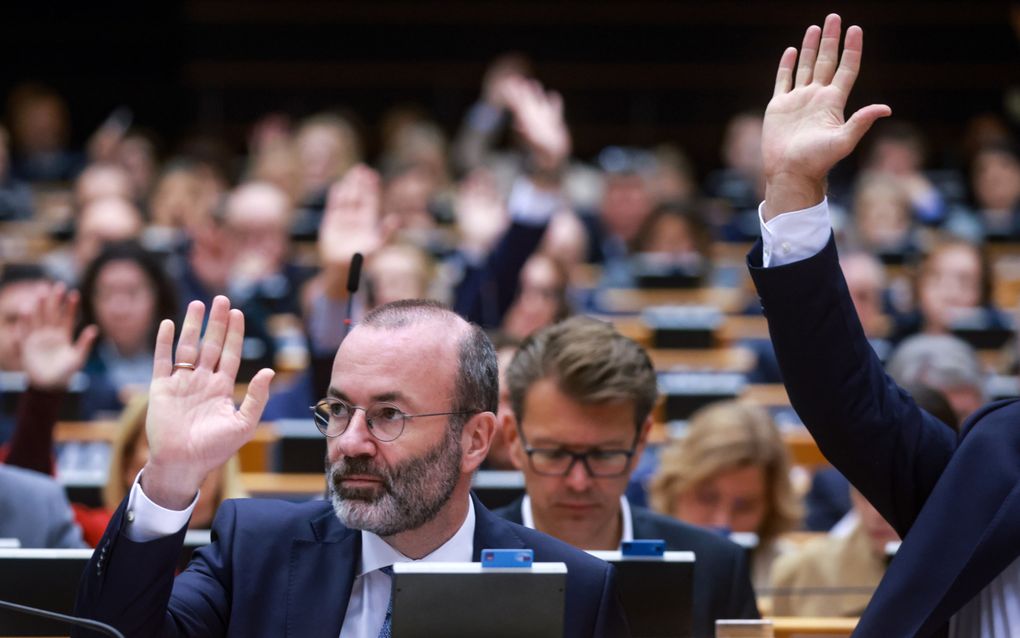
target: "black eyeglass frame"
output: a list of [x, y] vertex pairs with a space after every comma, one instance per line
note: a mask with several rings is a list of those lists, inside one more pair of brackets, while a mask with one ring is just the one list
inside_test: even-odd
[[[382, 442], [392, 442], [401, 436], [406, 427], [406, 423], [410, 419], [422, 417], [478, 414], [478, 410], [455, 411], [413, 414], [407, 414], [398, 405], [388, 402], [375, 403], [367, 407], [357, 405], [336, 397], [325, 397], [309, 408], [313, 416], [313, 421], [322, 435], [328, 438], [337, 438], [345, 433], [354, 417], [356, 410], [362, 410], [365, 414], [367, 428], [374, 438]], [[400, 431], [391, 438], [382, 438], [373, 424], [373, 419], [368, 416], [369, 410], [377, 408], [381, 406], [391, 408], [402, 416]], [[318, 417], [318, 408], [324, 404], [328, 405], [339, 404], [348, 406], [350, 410], [350, 415], [345, 426], [334, 435], [327, 432], [329, 424], [323, 424]]]
[[[529, 463], [533, 471], [542, 476], [559, 477], [568, 476], [577, 462], [581, 462], [589, 477], [596, 478], [611, 478], [625, 475], [631, 468], [632, 461], [637, 449], [640, 432], [636, 432], [634, 440], [629, 450], [617, 449], [596, 449], [585, 452], [575, 452], [562, 448], [534, 448], [528, 444], [522, 429], [519, 424], [517, 430], [521, 440], [523, 448], [528, 457]], [[609, 473], [598, 473], [594, 472], [588, 460], [593, 455], [606, 453], [613, 454], [624, 454], [627, 459], [623, 467], [619, 472]], [[541, 471], [536, 467], [533, 457], [534, 453], [555, 453], [570, 456], [571, 460], [563, 472], [555, 473]]]

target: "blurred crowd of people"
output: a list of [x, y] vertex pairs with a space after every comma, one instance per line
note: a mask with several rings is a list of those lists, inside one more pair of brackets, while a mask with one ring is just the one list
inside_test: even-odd
[[[363, 153], [362, 130], [341, 112], [323, 112], [299, 119], [271, 112], [254, 124], [242, 153], [229, 153], [221, 140], [200, 139], [173, 146], [133, 122], [129, 109], [117, 109], [80, 150], [68, 147], [69, 103], [45, 85], [24, 85], [9, 96], [6, 128], [0, 129], [0, 221], [6, 222], [0, 247], [0, 371], [25, 375], [21, 403], [0, 405], [0, 443], [6, 444], [7, 464], [53, 474], [53, 426], [59, 420], [121, 419], [101, 512], [75, 506], [87, 542], [93, 545], [145, 459], [144, 417], [156, 330], [164, 317], [179, 321], [188, 302], [225, 293], [246, 318], [245, 362], [251, 372], [267, 365], [281, 370], [263, 419], [309, 418], [308, 407], [325, 394], [331, 360], [349, 321], [386, 302], [409, 298], [436, 298], [493, 333], [504, 370], [520, 340], [575, 313], [610, 315], [600, 291], [638, 286], [649, 271], [680, 277], [690, 286], [747, 288], [743, 268], [725, 268], [718, 258], [720, 246], [755, 240], [763, 188], [760, 151], [762, 113], [734, 113], [720, 146], [721, 169], [704, 174], [674, 142], [650, 148], [608, 147], [592, 159], [575, 156], [563, 98], [531, 76], [527, 60], [513, 54], [494, 61], [483, 79], [481, 94], [452, 136], [418, 109], [394, 109], [381, 121], [382, 152], [371, 162]], [[866, 332], [898, 382], [931, 399], [925, 406], [953, 426], [986, 400], [986, 368], [958, 333], [974, 330], [1014, 350], [1012, 308], [998, 306], [989, 244], [1020, 241], [1020, 149], [1007, 121], [993, 114], [968, 121], [958, 147], [938, 158], [930, 156], [922, 129], [902, 120], [877, 125], [858, 164], [831, 176], [829, 195], [845, 276]], [[884, 568], [886, 545], [896, 535], [835, 471], [820, 472], [807, 495], [791, 481], [791, 463], [772, 416], [764, 409], [733, 402], [709, 406], [690, 418], [684, 438], [648, 448], [651, 466], [632, 487], [658, 512], [707, 527], [756, 535], [752, 577], [759, 592], [774, 587], [777, 613], [859, 614], [868, 596], [856, 591], [836, 600], [780, 595], [784, 587], [874, 587]], [[236, 459], [214, 478], [191, 524], [207, 527], [219, 499], [239, 495]], [[751, 382], [779, 383], [778, 368], [768, 342], [748, 340], [758, 359], [747, 375]], [[784, 545], [784, 534], [801, 529], [829, 531], [833, 535], [798, 552]], [[514, 468], [505, 444], [498, 437], [489, 458], [489, 469]], [[348, 288], [355, 254], [365, 257], [358, 293]], [[1020, 355], [1007, 356], [1001, 372], [1016, 373]], [[753, 295], [748, 294], [744, 314], [761, 314]], [[55, 544], [80, 544], [83, 539], [72, 533]], [[513, 410], [504, 389], [501, 410]], [[66, 389], [78, 400], [60, 402]]]

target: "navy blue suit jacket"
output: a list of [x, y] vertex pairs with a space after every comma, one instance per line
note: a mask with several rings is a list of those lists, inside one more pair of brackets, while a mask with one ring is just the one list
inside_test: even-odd
[[[198, 550], [187, 569], [174, 579], [174, 568], [182, 546], [184, 532], [145, 543], [135, 543], [122, 534], [124, 504], [118, 509], [81, 580], [75, 614], [111, 623], [129, 636], [289, 636], [295, 638], [338, 638], [353, 585], [362, 534], [339, 523], [328, 500], [299, 503], [250, 499], [224, 501], [213, 523], [211, 544]], [[568, 571], [565, 605], [565, 637], [630, 636], [616, 592], [613, 567], [550, 537], [497, 518], [475, 499], [474, 561], [484, 548], [532, 548], [537, 561], [566, 562]]]
[[[759, 617], [755, 596], [751, 583], [748, 561], [743, 549], [724, 538], [705, 530], [656, 513], [644, 508], [631, 505], [634, 539], [664, 539], [670, 551], [693, 551], [695, 556], [693, 606], [692, 623], [693, 635], [697, 638], [714, 636], [716, 619], [753, 619]], [[509, 505], [492, 512], [518, 524], [522, 523], [521, 498]]]
[[863, 333], [840, 269], [832, 238], [824, 249], [812, 258], [780, 267], [762, 268], [762, 246], [759, 240], [749, 255], [749, 267], [761, 299], [790, 400], [830, 462], [850, 480], [905, 539], [859, 624], [854, 636], [944, 636], [949, 619], [1020, 555], [1020, 401], [997, 402], [980, 409], [964, 423], [958, 435], [924, 411], [886, 375]]

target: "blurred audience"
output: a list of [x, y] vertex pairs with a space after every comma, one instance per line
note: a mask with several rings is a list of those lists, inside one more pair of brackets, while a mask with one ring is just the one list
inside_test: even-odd
[[786, 447], [773, 421], [762, 408], [733, 401], [710, 404], [692, 415], [683, 437], [661, 450], [659, 468], [650, 485], [650, 502], [655, 510], [693, 524], [717, 531], [722, 534], [749, 533], [756, 536], [752, 553], [751, 574], [756, 589], [768, 588], [771, 564], [785, 549], [779, 535], [798, 527], [801, 516], [801, 507], [790, 478], [791, 465]]
[[177, 299], [175, 290], [155, 257], [133, 242], [109, 244], [86, 268], [81, 285], [82, 299], [80, 325], [96, 324], [99, 330], [99, 336], [84, 368], [90, 383], [82, 398], [81, 415], [83, 419], [95, 418], [99, 415], [119, 412], [132, 397], [147, 388], [151, 379], [153, 349], [159, 322], [167, 318], [177, 318]]

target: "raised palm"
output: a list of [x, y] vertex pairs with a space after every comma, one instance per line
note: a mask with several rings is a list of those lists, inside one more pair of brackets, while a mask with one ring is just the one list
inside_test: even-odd
[[892, 113], [888, 106], [874, 104], [859, 109], [848, 120], [844, 120], [844, 109], [860, 67], [864, 33], [855, 25], [848, 29], [841, 58], [839, 54], [841, 23], [839, 15], [829, 14], [822, 29], [816, 26], [809, 27], [805, 34], [800, 53], [799, 64], [797, 48], [790, 47], [783, 53], [777, 73], [775, 90], [764, 117], [762, 139], [762, 158], [766, 182], [790, 178], [807, 182], [820, 183], [832, 167], [851, 152], [876, 119]]
[[74, 291], [68, 293], [62, 284], [55, 284], [49, 288], [37, 302], [34, 311], [27, 319], [26, 331], [22, 345], [22, 365], [31, 386], [42, 389], [66, 389], [73, 375], [81, 369], [98, 333], [96, 326], [87, 326], [76, 339], [72, 339], [73, 323], [80, 300], [79, 294]]
[[349, 170], [330, 190], [318, 240], [318, 245], [320, 260], [324, 267], [333, 266], [347, 267], [355, 253], [370, 254], [380, 248], [387, 240], [387, 227], [381, 223], [381, 189], [379, 174], [364, 165], [357, 165]]
[[150, 458], [143, 477], [143, 489], [152, 500], [167, 507], [182, 509], [189, 501], [207, 474], [227, 461], [253, 435], [268, 396], [273, 370], [261, 369], [252, 380], [240, 408], [235, 410], [232, 396], [241, 359], [244, 330], [244, 316], [238, 309], [231, 310], [226, 297], [219, 296], [214, 299], [204, 339], [199, 339], [204, 312], [204, 305], [197, 301], [190, 303], [182, 328], [175, 358], [171, 355], [175, 325], [169, 320], [162, 321], [157, 338], [146, 428], [150, 449]]
[[519, 77], [514, 77], [507, 80], [503, 92], [507, 106], [514, 116], [514, 128], [526, 142], [538, 167], [545, 171], [557, 171], [570, 154], [571, 148], [571, 139], [563, 115], [563, 104], [561, 96], [555, 92], [546, 92], [538, 81]]

